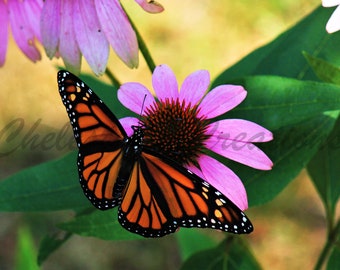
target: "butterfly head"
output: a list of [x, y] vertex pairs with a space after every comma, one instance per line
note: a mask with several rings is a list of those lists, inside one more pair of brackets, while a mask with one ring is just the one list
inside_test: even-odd
[[142, 147], [143, 143], [144, 132], [141, 126], [132, 126], [132, 128], [134, 132], [132, 136], [128, 139], [130, 142], [130, 144], [129, 144], [134, 153], [137, 154], [141, 152], [142, 151]]
[[140, 126], [134, 126], [133, 124], [132, 129], [134, 132], [133, 136], [136, 136], [141, 138], [141, 140], [144, 136], [144, 132], [142, 126], [138, 125]]

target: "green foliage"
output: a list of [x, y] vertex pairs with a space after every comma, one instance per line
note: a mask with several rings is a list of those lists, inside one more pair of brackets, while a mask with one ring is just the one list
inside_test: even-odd
[[36, 260], [36, 250], [34, 242], [31, 234], [28, 228], [26, 227], [21, 227], [18, 232], [17, 247], [16, 252], [17, 250], [16, 256], [15, 269], [18, 270], [35, 270], [39, 269]]
[[214, 247], [217, 243], [216, 241], [206, 234], [202, 230], [198, 230], [185, 228], [181, 228], [176, 234], [177, 239], [182, 259], [185, 260], [191, 256], [199, 251]]
[[340, 195], [340, 165], [340, 146], [339, 142], [340, 126], [340, 120], [338, 117], [335, 127], [328, 137], [326, 141], [321, 146], [318, 151], [308, 164], [308, 170], [312, 178], [314, 184], [317, 189], [322, 200], [325, 205], [325, 207], [329, 212], [329, 218], [333, 218], [335, 211], [336, 205], [339, 199]]
[[248, 246], [240, 239], [237, 239], [233, 237], [227, 237], [222, 243], [215, 247], [210, 249], [200, 251], [194, 254], [182, 265], [181, 270], [201, 269], [218, 270], [216, 269], [231, 270], [257, 270], [261, 269], [259, 264], [251, 253]]
[[[339, 118], [340, 106], [340, 70], [336, 67], [340, 65], [340, 34], [328, 35], [323, 28], [330, 15], [330, 10], [318, 8], [312, 14], [268, 44], [256, 50], [230, 68], [221, 73], [213, 83], [213, 86], [229, 83], [242, 84], [248, 91], [247, 99], [239, 106], [222, 117], [247, 119], [262, 125], [274, 133], [274, 141], [258, 145], [274, 161], [274, 168], [270, 171], [258, 171], [233, 162], [226, 163], [244, 180], [251, 206], [268, 202], [277, 196], [297, 175], [302, 169], [307, 167], [313, 182], [318, 191], [326, 209], [329, 234], [335, 241], [327, 244], [333, 247], [327, 269], [338, 269], [339, 249], [334, 247], [339, 235], [335, 218], [335, 208], [340, 196], [339, 166], [340, 162], [340, 150], [339, 146], [340, 122]], [[91, 206], [79, 187], [76, 164], [77, 154], [73, 152], [60, 159], [44, 163], [21, 171], [0, 182], [0, 211], [35, 211], [78, 210]], [[247, 244], [236, 237], [228, 237], [217, 246], [211, 238], [195, 230], [180, 230], [177, 237], [184, 263], [181, 269], [260, 269], [259, 264], [249, 250]], [[67, 232], [64, 238], [46, 237], [41, 244], [39, 259], [40, 264], [73, 234], [113, 241], [142, 238], [123, 229], [117, 221], [117, 209], [106, 211], [94, 211], [90, 213], [80, 213], [70, 221], [62, 223], [58, 227]], [[111, 108], [119, 118], [130, 114], [120, 105], [111, 87], [89, 76], [82, 77]], [[19, 244], [17, 269], [22, 269], [22, 261], [30, 262], [34, 253], [29, 253], [32, 243], [26, 230], [19, 233]]]
[[338, 32], [332, 35], [327, 34], [324, 27], [332, 12], [332, 10], [320, 7], [311, 14], [305, 18], [295, 26], [282, 34], [268, 44], [254, 51], [230, 68], [221, 73], [212, 85], [218, 85], [251, 75], [274, 75], [306, 80], [317, 80], [317, 76], [309, 65], [304, 57], [303, 52], [306, 52], [314, 57], [318, 57], [334, 65], [340, 66], [340, 57], [338, 50], [340, 43], [340, 36]]
[[340, 259], [339, 261], [340, 255], [340, 248], [337, 246], [336, 246], [331, 255], [328, 262], [327, 267], [326, 269], [329, 270], [339, 269], [340, 267]]
[[60, 159], [47, 162], [21, 171], [0, 182], [0, 211], [52, 211], [66, 209], [73, 209], [91, 205], [90, 204], [79, 189], [79, 184], [77, 178], [77, 170], [76, 166], [68, 166], [75, 163], [77, 153], [73, 152]]
[[325, 82], [333, 83], [339, 85], [340, 85], [340, 68], [322, 59], [313, 56], [306, 52], [303, 52], [304, 55], [310, 66], [319, 79]]
[[307, 164], [308, 162], [317, 151], [321, 143], [324, 142], [334, 126], [338, 112], [332, 112], [331, 116], [327, 115], [321, 115], [317, 117], [311, 118], [297, 124], [284, 127], [274, 131], [274, 136], [275, 140], [265, 145], [262, 149], [269, 154], [274, 164], [273, 170], [267, 172], [263, 171], [254, 171], [253, 169], [241, 167], [241, 165], [235, 164], [235, 166], [230, 165], [245, 182], [248, 194], [250, 205], [257, 205], [265, 203], [272, 199], [282, 191], [298, 174]]
[[48, 236], [46, 235], [42, 241], [41, 241], [37, 260], [38, 264], [39, 265], [40, 265], [55, 251], [69, 239], [72, 234], [68, 233], [66, 233], [61, 238], [60, 234], [56, 234], [52, 236]]
[[142, 237], [136, 234], [133, 234], [122, 228], [118, 221], [117, 208], [112, 210], [102, 211], [95, 211], [89, 214], [85, 215], [80, 215], [73, 219], [72, 221], [64, 223], [58, 225], [58, 227], [64, 230], [69, 232], [78, 234], [82, 236], [88, 236], [95, 237], [106, 240], [125, 240], [142, 239]]

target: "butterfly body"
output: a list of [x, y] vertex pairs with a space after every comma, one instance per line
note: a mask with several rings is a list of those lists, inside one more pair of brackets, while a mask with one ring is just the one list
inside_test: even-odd
[[59, 71], [58, 76], [59, 91], [69, 116], [79, 150], [78, 159], [78, 168], [80, 183], [86, 196], [98, 209], [105, 210], [118, 206], [118, 219], [121, 225], [128, 230], [146, 237], [160, 237], [176, 231], [180, 227], [196, 227], [217, 229], [234, 233], [250, 233], [253, 229], [251, 222], [239, 208], [220, 192], [208, 183], [175, 161], [169, 158], [151, 147], [143, 144], [143, 126], [133, 126], [133, 135], [129, 137], [116, 117], [85, 83], [72, 74], [66, 71]]

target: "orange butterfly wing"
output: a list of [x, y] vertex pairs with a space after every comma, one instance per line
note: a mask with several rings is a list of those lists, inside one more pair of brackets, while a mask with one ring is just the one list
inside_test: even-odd
[[80, 182], [85, 194], [88, 198], [97, 208], [104, 209], [109, 209], [119, 204], [121, 197], [122, 188], [117, 188], [116, 184], [123, 157], [122, 146], [127, 135], [118, 120], [100, 99], [93, 92], [85, 83], [72, 74], [66, 71], [59, 71], [58, 78], [59, 91], [69, 116], [73, 128], [74, 134], [79, 150], [78, 159], [78, 163]]
[[252, 224], [243, 212], [227, 198], [221, 193], [208, 183], [170, 159], [148, 150], [144, 149], [138, 162], [134, 165], [129, 182], [124, 194], [119, 211], [119, 220], [122, 226], [131, 231], [142, 235], [146, 237], [159, 237], [174, 232], [180, 227], [196, 227], [217, 229], [238, 234], [252, 232], [253, 228]]
[[58, 76], [59, 91], [69, 116], [79, 150], [78, 159], [78, 167], [80, 182], [86, 196], [98, 208], [104, 210], [119, 205], [119, 213], [118, 217], [121, 225], [132, 232], [148, 237], [158, 237], [174, 232], [180, 227], [197, 227], [218, 229], [234, 233], [250, 233], [253, 229], [252, 224], [243, 212], [226, 197], [205, 181], [174, 161], [142, 145], [143, 132], [141, 127], [134, 127], [135, 134], [131, 137], [127, 137], [126, 133], [118, 120], [100, 99], [92, 91], [85, 83], [67, 71], [59, 71]]

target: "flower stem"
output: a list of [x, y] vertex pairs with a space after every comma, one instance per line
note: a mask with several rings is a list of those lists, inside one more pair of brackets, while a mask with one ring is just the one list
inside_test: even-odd
[[154, 70], [156, 66], [155, 65], [154, 60], [153, 60], [151, 55], [142, 37], [133, 23], [131, 21], [131, 24], [133, 28], [135, 31], [137, 37], [139, 48], [148, 66], [151, 73], [153, 73]]
[[106, 67], [105, 73], [108, 77], [110, 80], [112, 84], [113, 85], [119, 87], [121, 84], [118, 80], [113, 74], [108, 67], [107, 69]]
[[135, 25], [129, 16], [125, 10], [125, 12], [127, 15], [130, 23], [132, 27], [136, 34], [138, 42], [140, 52], [141, 52], [144, 58], [151, 73], [153, 73], [154, 70], [156, 66], [154, 61], [143, 39]]
[[324, 264], [326, 260], [326, 259], [331, 252], [335, 246], [339, 236], [340, 232], [340, 220], [338, 220], [338, 222], [334, 228], [328, 231], [328, 234], [327, 241], [319, 257], [314, 269], [316, 270], [320, 270]]

